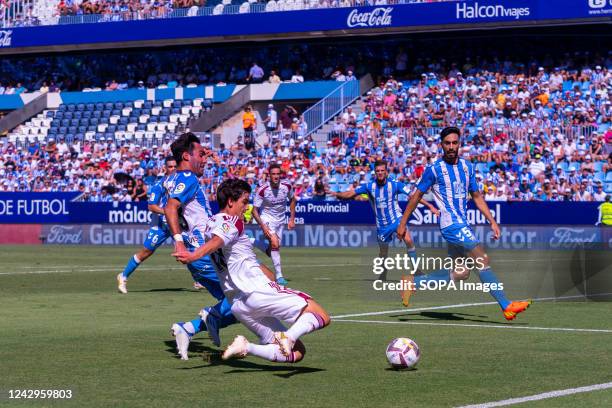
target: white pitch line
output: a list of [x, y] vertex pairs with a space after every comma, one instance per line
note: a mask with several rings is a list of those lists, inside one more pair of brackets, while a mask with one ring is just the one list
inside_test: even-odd
[[[340, 319], [352, 317], [360, 317], [384, 315], [396, 313], [407, 313], [424, 311], [459, 308], [476, 306], [493, 305], [498, 303], [496, 302], [482, 302], [478, 303], [472, 303], [448, 305], [417, 308], [408, 308], [382, 311], [350, 314], [331, 316], [332, 319]], [[558, 300], [580, 299], [587, 297], [584, 295], [567, 295], [569, 296], [553, 297], [544, 297], [531, 299], [535, 302]], [[612, 293], [603, 293], [599, 294], [586, 295], [589, 297], [593, 297], [610, 296]]]
[[556, 398], [581, 393], [590, 392], [612, 388], [612, 382], [592, 385], [582, 387], [559, 390], [543, 393], [525, 397], [515, 398], [486, 403], [463, 406], [457, 408], [487, 408], [505, 406], [517, 404], [525, 402], [536, 401], [553, 398]]
[[608, 329], [591, 329], [569, 328], [559, 328], [541, 327], [527, 326], [505, 325], [470, 324], [452, 323], [425, 322], [423, 321], [390, 321], [368, 320], [360, 320], [342, 319], [333, 321], [338, 322], [361, 323], [401, 325], [416, 325], [439, 326], [471, 327], [488, 328], [530, 330], [551, 331], [583, 332], [608, 333], [612, 333], [612, 330]]

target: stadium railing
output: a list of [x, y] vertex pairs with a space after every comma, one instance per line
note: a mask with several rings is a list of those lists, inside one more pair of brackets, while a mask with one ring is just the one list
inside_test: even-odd
[[313, 133], [335, 116], [339, 114], [342, 110], [360, 96], [360, 82], [357, 80], [343, 82], [334, 90], [304, 112], [304, 119], [308, 126], [308, 130], [305, 136]]

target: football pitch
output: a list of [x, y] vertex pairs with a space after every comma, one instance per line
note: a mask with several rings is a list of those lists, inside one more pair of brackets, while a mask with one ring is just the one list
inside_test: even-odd
[[[169, 328], [174, 321], [193, 319], [201, 307], [214, 303], [210, 295], [192, 289], [190, 274], [170, 257], [170, 248], [163, 247], [137, 270], [129, 280], [127, 296], [117, 293], [115, 277], [138, 247], [4, 246], [0, 251], [0, 406], [151, 407], [203, 406], [208, 407], [457, 407], [533, 396], [520, 406], [541, 407], [612, 406], [612, 305], [608, 296], [583, 296], [596, 289], [603, 295], [611, 272], [608, 253], [599, 258], [595, 273], [574, 272], [575, 265], [589, 263], [593, 257], [560, 252], [494, 251], [491, 255], [493, 267], [511, 298], [542, 297], [514, 321], [507, 322], [489, 294], [480, 292], [424, 291], [414, 294], [410, 308], [402, 308], [399, 293], [373, 291], [371, 260], [377, 249], [283, 249], [283, 270], [292, 287], [309, 293], [334, 317], [330, 327], [303, 337], [307, 350], [304, 360], [296, 365], [272, 363], [253, 357], [224, 362], [204, 332], [196, 337], [190, 346], [189, 362], [178, 360]], [[395, 337], [409, 337], [419, 344], [422, 358], [414, 371], [391, 370], [385, 358], [385, 346]], [[72, 400], [37, 400], [9, 399], [9, 390], [72, 390]], [[239, 334], [256, 339], [238, 323], [221, 331], [223, 346]], [[540, 394], [603, 384], [608, 385], [581, 389], [579, 393]], [[270, 266], [269, 260], [259, 252], [258, 257]], [[389, 280], [400, 278], [390, 271]], [[469, 282], [479, 282], [475, 275]]]

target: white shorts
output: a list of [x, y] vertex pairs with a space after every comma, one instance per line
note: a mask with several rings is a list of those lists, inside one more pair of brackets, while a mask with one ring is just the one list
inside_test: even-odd
[[274, 332], [287, 330], [282, 322], [290, 325], [294, 323], [307, 305], [307, 300], [312, 298], [310, 296], [302, 292], [290, 289], [273, 282], [269, 282], [269, 289], [255, 291], [246, 296], [239, 296], [233, 300], [231, 310], [235, 317], [250, 330], [259, 337], [261, 344], [268, 344], [272, 342]]
[[282, 242], [284, 228], [285, 224], [275, 221], [271, 221], [265, 218], [262, 218], [262, 221], [267, 225], [271, 232], [275, 234], [279, 239], [279, 244], [283, 243]]

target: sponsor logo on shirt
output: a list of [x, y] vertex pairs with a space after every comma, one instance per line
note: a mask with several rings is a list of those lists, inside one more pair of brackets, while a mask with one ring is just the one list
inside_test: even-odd
[[179, 194], [183, 192], [185, 188], [186, 187], [184, 183], [180, 183], [175, 187], [174, 192], [174, 194]]

